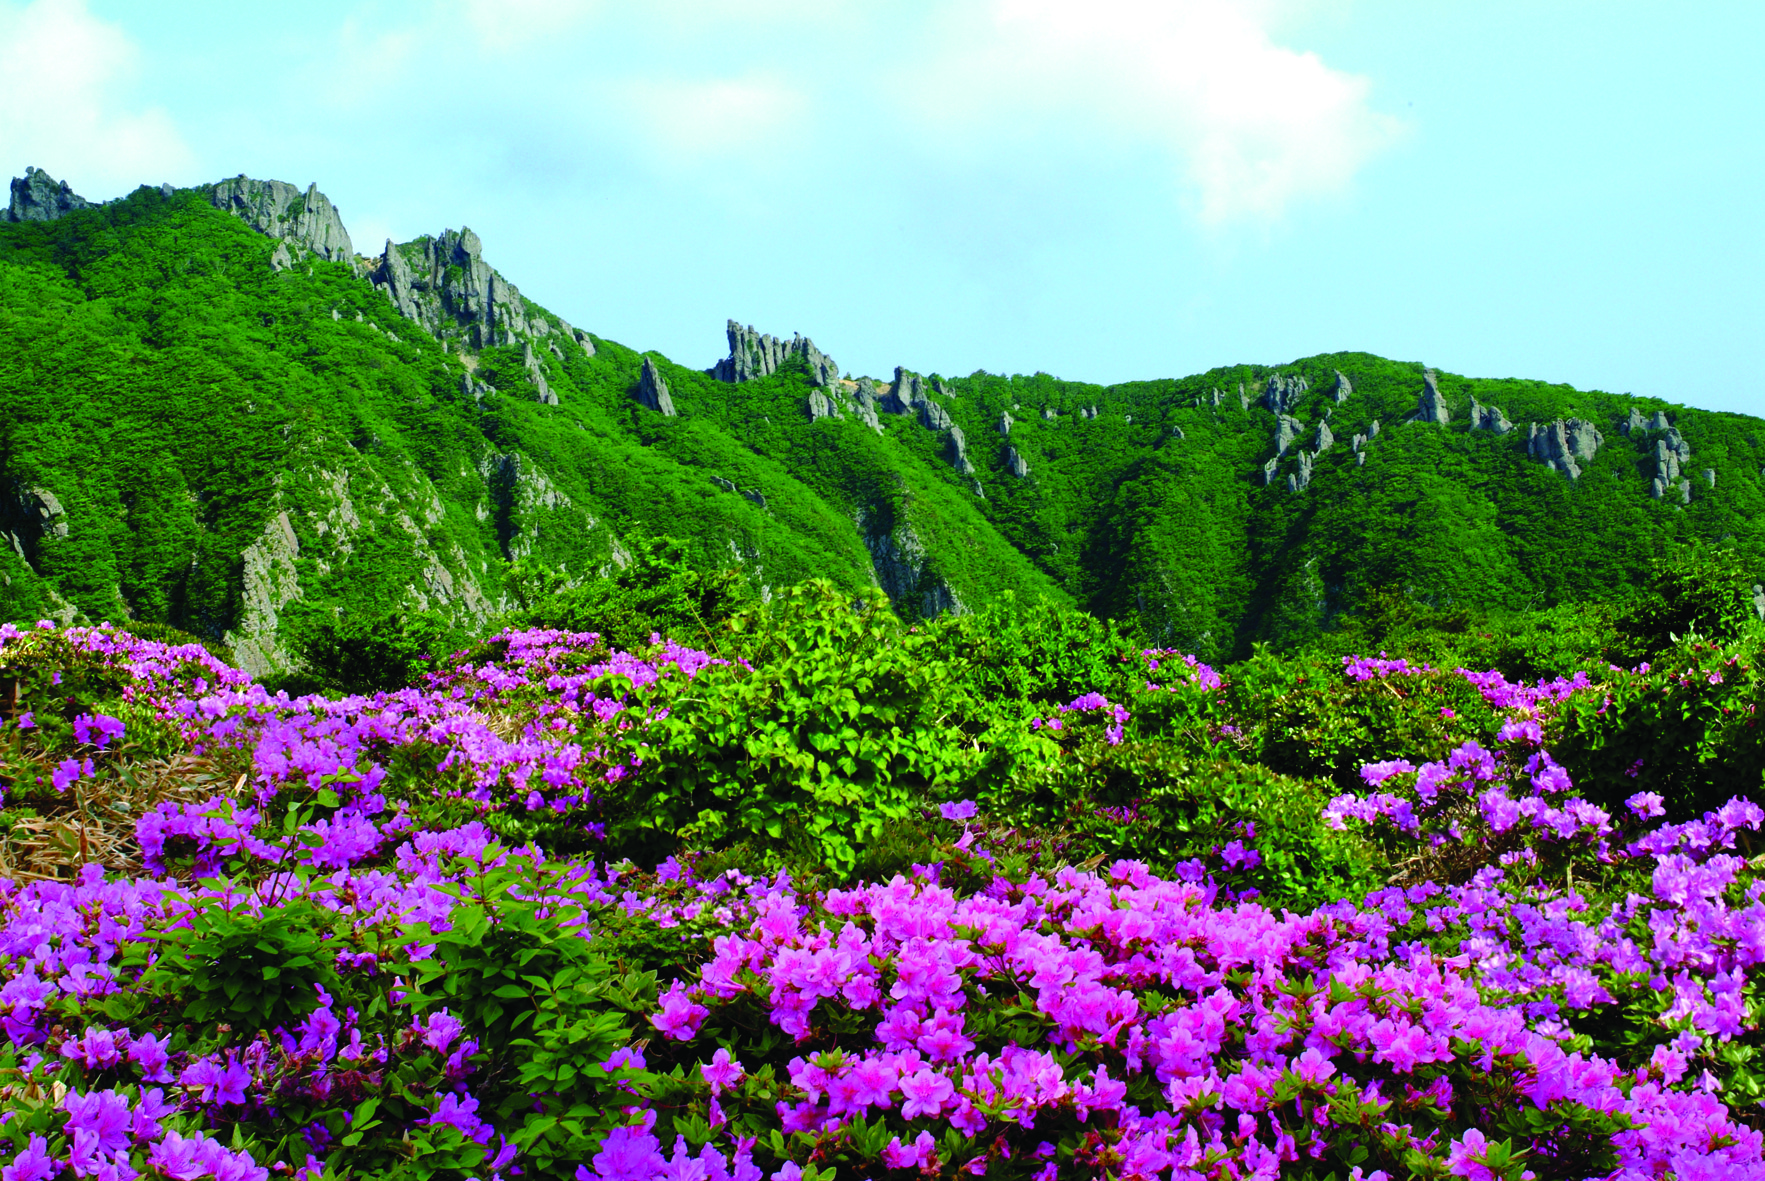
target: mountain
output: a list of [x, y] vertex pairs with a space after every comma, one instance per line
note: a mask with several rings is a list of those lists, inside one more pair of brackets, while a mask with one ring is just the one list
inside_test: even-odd
[[1669, 544], [1703, 539], [1765, 556], [1765, 420], [1519, 379], [1474, 379], [1356, 352], [1105, 387], [1040, 375], [846, 374], [807, 338], [778, 339], [730, 321], [725, 358], [704, 371], [609, 341], [530, 301], [489, 263], [477, 234], [462, 228], [359, 254], [337, 209], [316, 189], [239, 177], [195, 189], [149, 188], [95, 205], [33, 168], [13, 183], [0, 238], [0, 617], [158, 622], [231, 643], [243, 667], [263, 676], [293, 669], [290, 639], [317, 617], [429, 609], [466, 631], [506, 610], [508, 563], [526, 558], [580, 579], [625, 563], [637, 536], [666, 534], [684, 541], [698, 562], [739, 568], [762, 594], [811, 576], [882, 588], [910, 616], [969, 609], [1002, 593], [1047, 597], [1136, 622], [1152, 640], [1219, 660], [1258, 642], [1297, 643], [1382, 592], [1441, 607], [1516, 609], [1623, 595]]

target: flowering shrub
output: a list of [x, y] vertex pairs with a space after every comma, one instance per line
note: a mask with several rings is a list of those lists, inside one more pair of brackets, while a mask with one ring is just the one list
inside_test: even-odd
[[[1763, 1177], [1758, 981], [1765, 889], [1748, 860], [1765, 812], [1742, 798], [1692, 820], [1664, 816], [1660, 793], [1632, 789], [1617, 808], [1585, 789], [1552, 745], [1625, 676], [1516, 686], [1492, 674], [1358, 664], [1315, 690], [1321, 699], [1397, 703], [1417, 741], [1364, 762], [1346, 792], [1231, 757], [1263, 746], [1285, 706], [1234, 714], [1245, 687], [1164, 652], [1145, 656], [1183, 675], [1039, 705], [986, 704], [942, 688], [912, 634], [808, 601], [802, 635], [728, 663], [660, 641], [646, 654], [611, 652], [587, 633], [506, 632], [399, 693], [337, 699], [274, 696], [196, 649], [172, 649], [106, 629], [0, 630], [0, 656], [33, 694], [0, 734], [13, 796], [92, 826], [160, 750], [179, 787], [134, 812], [132, 844], [53, 879], [0, 883], [0, 1167], [7, 1181], [147, 1175], [638, 1178], [1003, 1177]], [[637, 867], [608, 857], [609, 843], [674, 823], [717, 841]], [[859, 860], [899, 836], [897, 865]]]

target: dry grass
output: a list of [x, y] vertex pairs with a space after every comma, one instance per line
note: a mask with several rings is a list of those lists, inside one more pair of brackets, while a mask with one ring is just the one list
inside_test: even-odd
[[134, 828], [139, 817], [162, 802], [198, 803], [220, 794], [241, 795], [248, 777], [219, 766], [213, 758], [186, 753], [167, 759], [124, 761], [111, 764], [100, 778], [82, 780], [64, 796], [48, 801], [32, 800], [41, 814], [16, 821], [9, 832], [0, 835], [0, 876], [18, 881], [73, 880], [85, 865], [96, 864], [111, 872], [133, 876], [146, 872]]

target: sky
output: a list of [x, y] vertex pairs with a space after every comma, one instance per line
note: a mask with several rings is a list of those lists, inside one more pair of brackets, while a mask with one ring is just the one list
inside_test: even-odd
[[1765, 416], [1765, 69], [1765, 3], [1544, 0], [894, 0], [306, 0], [299, 5], [93, 0], [0, 0], [0, 72], [12, 97], [0, 129], [0, 171], [39, 166], [95, 201], [150, 183], [199, 184], [238, 174], [316, 184], [339, 206], [359, 252], [464, 224], [480, 233], [488, 260], [530, 298], [595, 334], [704, 368], [725, 353], [724, 321], [810, 336], [851, 374], [1027, 372], [1108, 383], [1357, 349], [1476, 377], [1527, 377]]

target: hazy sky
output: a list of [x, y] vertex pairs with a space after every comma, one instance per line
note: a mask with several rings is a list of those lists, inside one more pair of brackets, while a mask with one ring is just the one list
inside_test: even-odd
[[1355, 348], [1476, 376], [1525, 376], [1765, 415], [1765, 69], [1765, 4], [1413, 0], [1086, 0], [911, 0], [622, 0], [308, 0], [298, 5], [0, 0], [0, 72], [10, 94], [0, 132], [0, 171], [39, 165], [94, 200], [165, 180], [189, 185], [240, 173], [319, 185], [340, 207], [359, 251], [465, 223], [481, 234], [488, 259], [533, 299], [596, 333], [700, 367], [722, 355], [728, 316], [777, 334], [806, 333], [851, 372], [1037, 372], [1108, 383]]

